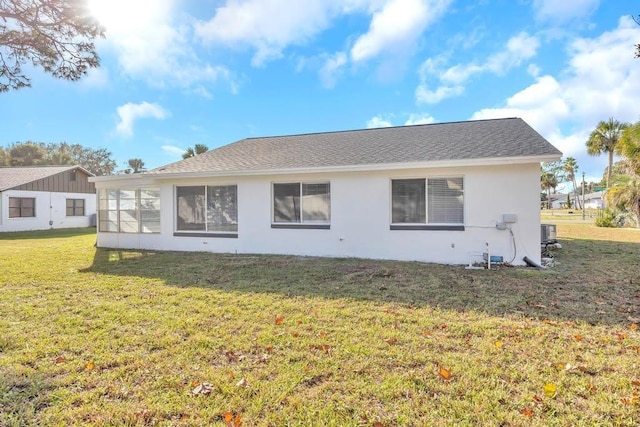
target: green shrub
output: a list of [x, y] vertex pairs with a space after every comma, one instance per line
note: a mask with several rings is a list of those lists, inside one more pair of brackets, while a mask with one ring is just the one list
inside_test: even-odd
[[619, 218], [613, 210], [606, 208], [598, 216], [595, 221], [595, 225], [598, 227], [608, 227], [615, 228], [620, 226]]

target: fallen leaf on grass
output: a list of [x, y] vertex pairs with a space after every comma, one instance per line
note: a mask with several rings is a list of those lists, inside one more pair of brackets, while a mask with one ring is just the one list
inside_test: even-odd
[[209, 394], [211, 393], [213, 389], [213, 385], [210, 383], [204, 382], [195, 387], [192, 391], [193, 395], [205, 394], [203, 395]]
[[63, 356], [58, 356], [54, 359], [54, 363], [58, 364], [63, 363], [66, 361], [65, 357]]
[[395, 338], [390, 338], [385, 340], [386, 343], [390, 345], [394, 345], [398, 343], [398, 339], [394, 337]]
[[519, 412], [522, 414], [527, 417], [533, 417], [534, 413], [532, 409], [527, 407], [525, 407]]
[[431, 332], [427, 330], [423, 330], [422, 333], [422, 335], [426, 337], [430, 337], [431, 336]]
[[629, 327], [630, 330], [638, 330], [638, 324], [634, 323], [632, 324], [630, 324]]
[[325, 353], [329, 353], [331, 351], [332, 347], [331, 345], [325, 344], [318, 344], [314, 345], [310, 345], [309, 348], [312, 350], [316, 350], [321, 351]]
[[86, 370], [90, 371], [94, 369], [95, 367], [95, 363], [92, 361], [91, 361], [86, 364]]
[[229, 412], [225, 412], [223, 416], [224, 421], [226, 426], [229, 427], [240, 427], [242, 424], [242, 416], [240, 415], [234, 415], [233, 413]]
[[554, 398], [557, 394], [557, 386], [553, 383], [547, 383], [544, 387], [544, 393], [547, 397], [552, 398]]
[[581, 335], [575, 335], [574, 338], [575, 340], [581, 342], [579, 341], [583, 341], [583, 336]]
[[631, 383], [634, 387], [640, 387], [640, 381], [636, 380], [632, 380]]
[[451, 370], [446, 368], [442, 366], [439, 366], [439, 374], [441, 378], [447, 381], [451, 380], [452, 379], [452, 375]]
[[592, 392], [592, 393], [597, 391], [597, 388], [591, 384], [588, 384], [585, 386], [588, 391]]
[[275, 325], [282, 325], [284, 321], [284, 317], [282, 316], [276, 316], [275, 321]]

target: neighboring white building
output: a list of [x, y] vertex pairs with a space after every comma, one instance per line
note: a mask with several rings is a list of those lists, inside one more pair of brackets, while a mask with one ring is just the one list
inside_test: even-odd
[[97, 242], [99, 247], [237, 253], [288, 254], [314, 256], [355, 257], [419, 261], [465, 265], [473, 254], [484, 251], [488, 242], [492, 255], [502, 255], [505, 261], [521, 264], [524, 256], [540, 262], [540, 226], [539, 203], [540, 163], [560, 159], [562, 154], [521, 119], [513, 118], [299, 135], [245, 139], [200, 155], [140, 174], [91, 178], [99, 193]]
[[38, 167], [0, 167], [0, 232], [38, 230], [57, 228], [66, 228], [89, 227], [95, 221], [96, 205], [95, 185], [87, 180], [93, 174], [78, 166], [40, 166]]
[[604, 207], [604, 203], [605, 193], [603, 192], [595, 192], [591, 193], [585, 194], [584, 198], [585, 202], [585, 208], [590, 209], [601, 209]]
[[567, 204], [567, 196], [566, 194], [556, 193], [552, 193], [551, 196], [551, 209], [562, 209], [566, 208]]

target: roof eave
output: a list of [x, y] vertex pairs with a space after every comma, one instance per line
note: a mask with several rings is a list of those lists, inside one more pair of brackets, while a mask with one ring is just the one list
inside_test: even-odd
[[90, 177], [89, 182], [98, 182], [121, 181], [125, 183], [147, 179], [164, 180], [175, 178], [222, 177], [239, 176], [249, 176], [299, 174], [326, 173], [361, 172], [372, 171], [436, 168], [491, 166], [510, 164], [522, 164], [539, 163], [560, 160], [561, 153], [532, 156], [506, 157], [432, 161], [353, 165], [330, 166], [324, 167], [267, 169], [251, 170], [205, 171], [148, 173], [124, 175]]
[[[94, 174], [81, 166], [77, 165], [69, 166], [62, 170], [53, 174], [48, 175], [37, 178], [33, 180], [26, 181], [13, 185], [0, 188], [0, 192], [7, 191], [26, 184], [37, 181], [41, 179], [47, 178], [54, 175], [72, 170], [80, 170], [87, 174], [90, 179], [95, 176]], [[60, 167], [53, 165], [45, 165], [44, 167]]]

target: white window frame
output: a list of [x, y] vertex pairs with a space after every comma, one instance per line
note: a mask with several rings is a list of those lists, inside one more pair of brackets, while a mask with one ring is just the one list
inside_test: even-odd
[[[465, 175], [456, 174], [450, 175], [424, 176], [411, 176], [393, 177], [389, 179], [389, 216], [390, 230], [434, 230], [457, 231], [464, 231], [466, 218], [467, 218], [466, 209], [465, 184], [466, 179]], [[462, 179], [463, 195], [462, 211], [463, 221], [460, 223], [453, 223], [429, 222], [429, 179]], [[393, 223], [393, 181], [397, 180], [424, 180], [425, 184], [425, 223]]]
[[[285, 181], [275, 181], [271, 183], [271, 196], [270, 200], [271, 220], [271, 228], [278, 229], [330, 229], [331, 221], [331, 193], [332, 193], [330, 180], [287, 180]], [[328, 185], [329, 194], [328, 219], [324, 221], [320, 221], [304, 220], [303, 215], [303, 185], [313, 185], [316, 184], [321, 184]], [[276, 221], [275, 216], [275, 186], [284, 184], [298, 184], [300, 193], [300, 222], [288, 221]]]
[[[86, 199], [80, 198], [66, 198], [65, 201], [65, 211], [66, 217], [82, 217], [86, 216]], [[77, 201], [81, 201], [80, 200], [83, 202], [82, 211], [82, 215], [76, 215], [77, 205], [76, 207]], [[73, 202], [71, 207], [72, 211], [72, 215], [69, 215], [67, 209], [70, 209], [67, 205], [69, 201]]]
[[[173, 185], [173, 199], [174, 207], [173, 211], [174, 219], [174, 231], [173, 235], [177, 237], [198, 237], [221, 238], [238, 238], [239, 228], [239, 213], [240, 209], [239, 204], [239, 187], [237, 183], [200, 183], [196, 184]], [[208, 192], [207, 187], [229, 187], [231, 186], [235, 187], [236, 191], [235, 207], [236, 207], [237, 228], [235, 231], [207, 230], [207, 200]], [[177, 199], [178, 195], [178, 187], [204, 187], [205, 191], [205, 212], [204, 216], [205, 220], [205, 230], [178, 230], [178, 203]]]
[[[158, 191], [158, 202], [161, 203], [161, 191], [159, 187], [123, 187], [121, 188], [104, 188], [98, 190], [97, 199], [98, 204], [97, 209], [98, 217], [97, 226], [98, 232], [103, 233], [136, 234], [160, 234], [161, 219], [158, 231], [145, 231], [142, 219], [142, 211], [147, 210], [141, 208], [141, 191]], [[121, 220], [121, 204], [120, 206], [121, 199], [120, 195], [121, 191], [134, 191], [135, 193], [137, 231], [122, 231]], [[102, 230], [101, 225], [101, 212], [116, 212], [117, 218], [117, 231]], [[116, 210], [106, 209], [101, 209], [101, 192], [106, 192], [113, 191], [117, 191], [116, 204]], [[161, 208], [157, 210], [161, 216], [162, 215]], [[128, 211], [133, 209], [125, 209]]]
[[[37, 197], [19, 196], [9, 196], [7, 201], [8, 205], [8, 219], [12, 220], [16, 220], [32, 218], [37, 218]], [[23, 208], [22, 204], [22, 200], [26, 199], [33, 200], [33, 207], [31, 208], [33, 211], [33, 215], [27, 216], [22, 215]], [[18, 208], [20, 211], [20, 216], [11, 216], [11, 199], [17, 199], [21, 200]]]

